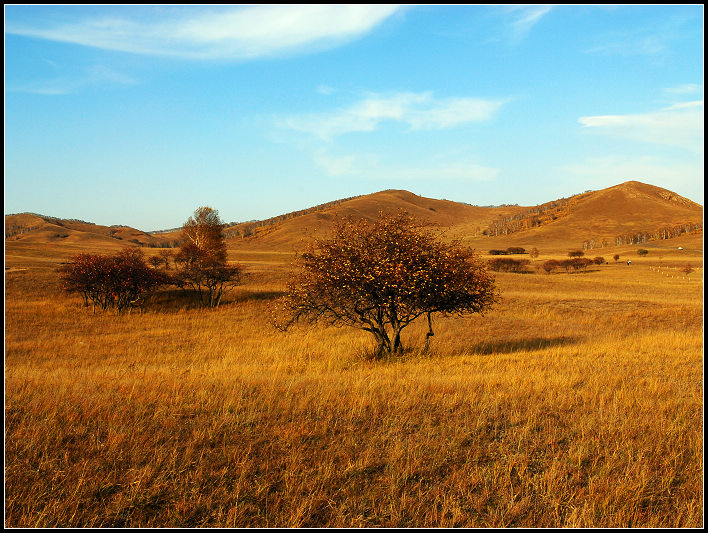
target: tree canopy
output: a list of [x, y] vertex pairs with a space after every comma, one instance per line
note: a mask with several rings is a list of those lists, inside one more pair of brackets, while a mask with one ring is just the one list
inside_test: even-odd
[[332, 325], [357, 327], [371, 333], [377, 340], [376, 357], [402, 351], [401, 331], [419, 317], [427, 315], [430, 328], [428, 338], [433, 335], [431, 315], [435, 313], [450, 314], [482, 313], [493, 305], [498, 298], [493, 279], [474, 252], [456, 243], [444, 243], [431, 230], [405, 213], [394, 215], [381, 215], [377, 221], [355, 220], [340, 221], [330, 239], [316, 241], [299, 258], [301, 272], [291, 280], [286, 295], [279, 303], [277, 324], [282, 330], [299, 321], [313, 323], [321, 320]]
[[241, 270], [237, 265], [227, 265], [227, 253], [224, 232], [224, 226], [217, 211], [209, 207], [199, 207], [183, 226], [182, 231], [183, 240], [180, 249], [174, 258], [177, 270], [173, 277], [178, 286], [191, 288], [197, 293], [200, 305], [213, 308], [218, 306], [225, 290], [235, 285], [239, 282]]

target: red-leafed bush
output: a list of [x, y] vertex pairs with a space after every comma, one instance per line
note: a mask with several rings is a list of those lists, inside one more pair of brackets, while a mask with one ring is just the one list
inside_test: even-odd
[[74, 257], [59, 269], [63, 289], [71, 293], [78, 293], [83, 297], [85, 307], [92, 303], [94, 313], [97, 307], [103, 310], [115, 308], [118, 313], [127, 308], [137, 307], [141, 308], [146, 295], [159, 286], [168, 284], [172, 281], [163, 273], [148, 266], [142, 252], [137, 249], [126, 249], [112, 256], [94, 254], [80, 254]]
[[546, 273], [550, 274], [553, 271], [561, 266], [561, 262], [557, 260], [553, 259], [549, 259], [543, 263], [542, 267]]

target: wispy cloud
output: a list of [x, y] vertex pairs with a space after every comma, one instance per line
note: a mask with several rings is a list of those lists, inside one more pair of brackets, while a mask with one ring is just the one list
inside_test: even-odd
[[6, 33], [132, 53], [195, 59], [248, 59], [298, 51], [311, 47], [332, 46], [363, 35], [401, 9], [395, 5], [261, 5], [252, 7], [206, 8], [197, 7], [165, 8], [141, 12], [141, 16], [128, 15], [126, 11], [111, 9], [111, 15], [88, 17], [75, 22], [36, 20], [29, 24], [6, 20]]
[[354, 178], [367, 180], [409, 182], [414, 181], [487, 181], [492, 180], [499, 175], [500, 169], [487, 167], [466, 159], [452, 159], [448, 157], [437, 158], [429, 165], [423, 165], [409, 166], [382, 162], [380, 157], [371, 154], [361, 155], [333, 155], [322, 149], [318, 149], [314, 156], [315, 163], [329, 176]]
[[325, 141], [346, 133], [374, 131], [382, 122], [391, 121], [406, 124], [412, 130], [429, 130], [450, 128], [465, 123], [490, 120], [503, 104], [505, 100], [489, 100], [478, 98], [457, 98], [437, 99], [429, 92], [423, 93], [400, 93], [389, 96], [372, 95], [346, 108], [328, 112], [294, 115], [278, 121], [281, 127], [314, 134]]
[[697, 24], [697, 19], [684, 13], [678, 14], [671, 12], [667, 12], [667, 16], [651, 21], [639, 19], [630, 29], [610, 30], [595, 35], [596, 44], [588, 49], [588, 53], [598, 53], [611, 56], [640, 57], [662, 64], [671, 58], [677, 44], [685, 40], [689, 36], [699, 31], [702, 38], [702, 24]]
[[690, 83], [688, 84], [684, 84], [673, 87], [663, 89], [663, 93], [670, 95], [688, 95], [699, 94], [703, 88], [699, 85]]
[[76, 75], [66, 75], [52, 78], [47, 80], [27, 82], [16, 84], [8, 84], [6, 88], [9, 91], [45, 95], [62, 95], [75, 93], [89, 87], [109, 85], [132, 85], [139, 82], [132, 77], [101, 65], [92, 65]]
[[518, 41], [524, 38], [531, 30], [546, 14], [550, 12], [553, 6], [549, 5], [522, 5], [518, 6], [512, 6], [505, 8], [507, 13], [511, 16], [510, 26], [513, 39]]
[[614, 138], [681, 147], [697, 153], [703, 153], [703, 129], [704, 123], [703, 100], [676, 104], [657, 111], [639, 114], [594, 116], [582, 117], [578, 120], [582, 125]]

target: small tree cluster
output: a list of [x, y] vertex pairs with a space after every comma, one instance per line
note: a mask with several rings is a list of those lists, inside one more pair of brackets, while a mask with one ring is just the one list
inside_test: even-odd
[[188, 288], [194, 291], [197, 295], [200, 305], [211, 308], [218, 307], [225, 291], [237, 284], [240, 279], [240, 268], [234, 265], [230, 265], [194, 244], [190, 243], [181, 247], [174, 259], [176, 266], [176, 272], [173, 276], [175, 284], [183, 288]]
[[576, 250], [568, 252], [568, 257], [573, 258], [581, 257], [585, 255], [584, 251], [580, 250]]
[[531, 262], [525, 259], [501, 258], [496, 258], [488, 261], [488, 265], [491, 270], [501, 272], [522, 272], [526, 266]]
[[593, 259], [593, 263], [597, 265], [601, 265], [605, 263], [605, 258], [601, 256], [598, 256]]
[[300, 320], [312, 323], [322, 320], [332, 325], [356, 327], [372, 334], [376, 341], [376, 358], [403, 350], [401, 331], [420, 316], [427, 317], [429, 329], [426, 339], [426, 348], [432, 333], [432, 314], [482, 313], [498, 301], [494, 281], [474, 252], [457, 244], [447, 244], [438, 240], [433, 233], [417, 223], [408, 215], [400, 213], [394, 216], [382, 215], [374, 222], [348, 220], [338, 223], [331, 239], [317, 241], [299, 259], [301, 273], [290, 282], [286, 296], [279, 301], [275, 324], [284, 330]]
[[542, 268], [549, 274], [557, 269], [564, 268], [568, 272], [575, 270], [584, 270], [595, 261], [587, 258], [575, 257], [570, 259], [560, 260], [551, 259], [543, 262]]
[[126, 249], [112, 256], [93, 254], [80, 254], [74, 257], [59, 269], [64, 291], [81, 294], [85, 306], [92, 304], [94, 314], [97, 306], [103, 310], [115, 308], [118, 313], [127, 308], [137, 307], [141, 308], [145, 297], [149, 292], [162, 285], [169, 284], [170, 280], [165, 274], [148, 266], [141, 251], [136, 249]]
[[593, 264], [593, 260], [588, 258], [578, 257], [567, 259], [560, 262], [561, 266], [565, 268], [568, 273], [572, 270], [585, 270], [589, 265]]

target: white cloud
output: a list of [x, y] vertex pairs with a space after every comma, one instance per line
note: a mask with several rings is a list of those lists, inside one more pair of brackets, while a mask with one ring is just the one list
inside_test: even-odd
[[701, 86], [694, 84], [685, 84], [674, 87], [666, 88], [663, 91], [664, 93], [672, 95], [678, 95], [697, 94], [701, 92]]
[[527, 6], [513, 6], [507, 8], [508, 12], [514, 15], [513, 19], [510, 24], [512, 31], [512, 35], [514, 39], [519, 40], [526, 36], [533, 26], [539, 22], [543, 16], [550, 12], [553, 6], [549, 5], [531, 5]]
[[578, 121], [586, 127], [594, 129], [601, 133], [614, 138], [681, 147], [697, 153], [703, 153], [703, 101], [695, 101], [676, 104], [658, 111], [639, 114], [595, 116], [581, 117]]
[[346, 108], [330, 112], [295, 115], [280, 121], [280, 126], [298, 131], [314, 134], [324, 140], [330, 140], [336, 136], [353, 132], [367, 132], [375, 130], [381, 122], [390, 121], [399, 122], [407, 125], [413, 130], [443, 129], [466, 123], [490, 120], [503, 104], [504, 100], [488, 100], [477, 98], [461, 98], [435, 99], [429, 91], [424, 93], [400, 93], [390, 96], [382, 96], [374, 95], [364, 99]]
[[322, 84], [323, 85], [318, 85], [316, 89], [318, 93], [322, 95], [327, 96], [334, 94], [336, 91], [336, 89], [328, 85]]
[[14, 92], [19, 92], [46, 95], [59, 95], [75, 93], [88, 87], [103, 85], [131, 85], [137, 83], [135, 79], [131, 77], [104, 66], [100, 65], [95, 65], [87, 68], [83, 71], [73, 76], [62, 76], [47, 80], [36, 82], [30, 82], [14, 85], [8, 85], [7, 90]]
[[317, 165], [324, 170], [327, 175], [333, 177], [345, 177], [381, 181], [395, 181], [399, 182], [414, 181], [488, 181], [493, 179], [500, 173], [499, 169], [483, 166], [468, 160], [450, 160], [446, 158], [430, 166], [408, 166], [394, 163], [390, 164], [382, 163], [379, 157], [374, 155], [359, 155], [333, 156], [321, 149], [315, 153], [314, 160]]
[[311, 46], [331, 46], [364, 34], [401, 9], [394, 5], [262, 5], [253, 7], [205, 8], [185, 7], [154, 10], [158, 16], [131, 17], [113, 9], [111, 15], [88, 18], [72, 23], [36, 20], [32, 26], [6, 21], [6, 33], [71, 43], [92, 47], [150, 55], [171, 56], [193, 59], [247, 59], [289, 52]]
[[355, 174], [355, 166], [356, 158], [353, 156], [333, 156], [321, 149], [314, 154], [314, 160], [317, 165], [324, 170], [327, 175], [336, 177]]

